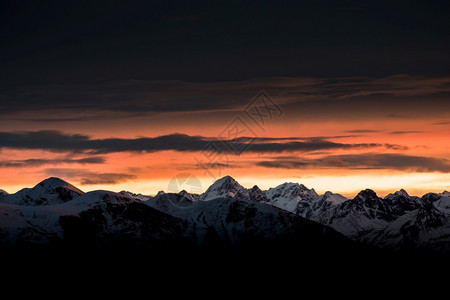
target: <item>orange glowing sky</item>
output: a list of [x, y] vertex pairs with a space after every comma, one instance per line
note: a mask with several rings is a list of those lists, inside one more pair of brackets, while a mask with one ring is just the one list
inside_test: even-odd
[[[381, 196], [402, 188], [415, 195], [450, 189], [450, 104], [448, 98], [450, 91], [450, 78], [398, 75], [379, 78], [364, 77], [334, 78], [290, 77], [260, 78], [235, 82], [191, 83], [180, 81], [106, 81], [94, 87], [82, 84], [66, 86], [50, 85], [43, 87], [32, 86], [10, 93], [14, 99], [0, 115], [0, 188], [12, 193], [24, 187], [29, 187], [50, 176], [60, 177], [86, 191], [97, 189], [124, 190], [150, 195], [162, 190], [174, 190], [170, 183], [173, 178], [191, 176], [198, 178], [203, 191], [219, 177], [230, 175], [250, 189], [255, 183], [264, 190], [287, 181], [302, 183], [320, 193], [330, 190], [351, 197], [363, 188], [372, 188]], [[208, 151], [209, 143], [230, 146], [232, 150]], [[245, 112], [255, 112], [255, 107], [264, 114], [262, 118]], [[261, 98], [260, 90], [265, 90], [270, 99]], [[32, 95], [38, 99], [34, 102], [24, 101]], [[243, 147], [242, 153], [233, 152], [234, 147]], [[178, 189], [191, 189], [189, 185], [180, 185]], [[267, 108], [274, 108], [271, 115]], [[232, 135], [230, 129], [238, 129]]]

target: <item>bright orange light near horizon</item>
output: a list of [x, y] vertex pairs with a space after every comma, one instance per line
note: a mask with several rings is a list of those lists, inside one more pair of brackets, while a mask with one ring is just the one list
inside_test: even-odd
[[[327, 99], [323, 94], [324, 79], [281, 78], [263, 79], [248, 82], [203, 84], [169, 83], [174, 86], [181, 85], [191, 97], [197, 93], [222, 101], [221, 106], [211, 105], [193, 110], [175, 109], [159, 112], [127, 114], [123, 112], [110, 113], [115, 118], [102, 118], [93, 111], [86, 116], [86, 120], [76, 121], [81, 111], [61, 113], [71, 121], [54, 119], [55, 110], [49, 111], [49, 121], [17, 121], [30, 118], [25, 110], [17, 114], [17, 119], [0, 119], [0, 127], [5, 137], [0, 151], [0, 187], [10, 192], [33, 185], [47, 177], [54, 176], [61, 177], [86, 190], [100, 189], [125, 190], [146, 194], [155, 194], [160, 190], [167, 190], [170, 180], [180, 174], [191, 174], [200, 180], [203, 190], [220, 177], [230, 175], [248, 187], [256, 184], [266, 189], [288, 181], [300, 182], [320, 192], [328, 190], [350, 195], [364, 188], [372, 188], [383, 194], [407, 187], [415, 194], [449, 189], [450, 123], [444, 109], [447, 104], [436, 94], [426, 94], [435, 89], [446, 93], [448, 78], [434, 79], [407, 77], [390, 77], [383, 79], [355, 79], [356, 89], [361, 80], [367, 80], [366, 91], [356, 92], [349, 88], [346, 95], [339, 95], [338, 99]], [[401, 97], [411, 97], [416, 94], [442, 106], [431, 106], [417, 101], [409, 103]], [[249, 91], [261, 83], [267, 84], [269, 93], [259, 93], [256, 98]], [[339, 92], [349, 84], [345, 82], [325, 87]], [[228, 105], [220, 91], [229, 91], [233, 105]], [[220, 143], [229, 147], [215, 152], [209, 151]], [[351, 100], [364, 94], [375, 96], [358, 101]], [[379, 101], [385, 105], [384, 110], [377, 106]], [[170, 93], [164, 97], [181, 97]], [[387, 96], [379, 96], [381, 90]], [[398, 113], [400, 104], [404, 105]]]

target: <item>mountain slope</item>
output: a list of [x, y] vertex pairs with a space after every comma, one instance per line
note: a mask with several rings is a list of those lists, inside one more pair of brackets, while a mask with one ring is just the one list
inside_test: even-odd
[[[239, 185], [234, 179], [228, 177], [217, 182], [230, 182], [240, 193], [229, 193], [230, 187], [214, 183], [214, 194], [236, 199], [245, 199], [274, 206], [331, 227], [354, 240], [387, 248], [405, 248], [406, 243], [410, 249], [414, 245], [418, 248], [433, 248], [434, 243], [436, 251], [447, 251], [445, 247], [439, 246], [446, 243], [448, 239], [447, 235], [450, 231], [446, 224], [450, 213], [450, 200], [448, 191], [440, 194], [430, 193], [422, 197], [410, 196], [405, 190], [401, 190], [382, 198], [378, 197], [375, 192], [369, 189], [363, 190], [354, 199], [348, 199], [338, 194], [327, 192], [320, 196], [312, 189], [308, 189], [303, 185], [295, 183], [285, 183], [266, 191], [262, 191], [255, 187], [249, 190]], [[417, 234], [413, 238], [407, 237], [408, 233], [416, 230]], [[252, 197], [251, 191], [256, 191], [257, 197]], [[208, 199], [212, 199], [211, 193], [207, 190]]]
[[268, 204], [281, 208], [288, 211], [297, 213], [301, 211], [307, 207], [315, 200], [319, 197], [316, 192], [305, 187], [304, 185], [296, 183], [285, 183], [273, 188], [269, 189], [266, 193], [266, 197], [268, 198]]
[[[246, 252], [270, 248], [274, 251], [295, 251], [302, 253], [314, 253], [322, 249], [350, 249], [355, 245], [346, 238], [332, 229], [275, 207], [249, 200], [225, 198], [217, 198], [206, 201], [199, 201], [189, 193], [162, 193], [143, 202], [147, 197], [127, 192], [115, 193], [107, 191], [96, 191], [83, 193], [63, 180], [52, 178], [42, 182], [32, 189], [25, 189], [8, 199], [13, 203], [0, 203], [0, 246], [35, 245], [63, 246], [72, 249], [122, 249], [174, 251], [182, 249], [189, 252], [199, 250], [213, 249], [222, 253]], [[220, 185], [229, 196], [249, 195], [227, 177]], [[261, 197], [265, 194], [255, 187], [251, 192]], [[74, 193], [62, 198], [61, 188]]]
[[113, 245], [146, 249], [160, 248], [164, 245], [182, 244], [189, 249], [215, 247], [232, 250], [249, 249], [257, 250], [250, 245], [272, 245], [275, 241], [289, 244], [297, 250], [302, 247], [318, 250], [312, 243], [334, 247], [332, 241], [346, 241], [337, 231], [353, 240], [371, 245], [398, 250], [448, 252], [450, 239], [450, 198], [448, 192], [427, 194], [421, 197], [410, 196], [404, 189], [380, 199], [371, 189], [362, 190], [353, 200], [328, 192], [319, 196], [314, 190], [297, 183], [286, 183], [264, 192], [256, 186], [250, 189], [245, 188], [232, 178], [227, 176], [218, 180], [202, 195], [191, 194], [184, 191], [177, 193], [160, 192], [154, 197], [128, 192], [115, 193], [107, 191], [96, 191], [85, 193], [61, 179], [49, 178], [30, 189], [24, 189], [15, 194], [0, 193], [0, 245], [69, 243], [104, 247]]
[[[170, 214], [187, 222], [190, 227], [186, 231], [185, 235], [201, 247], [217, 247], [225, 249], [232, 249], [242, 251], [248, 251], [259, 245], [273, 246], [275, 242], [286, 243], [302, 252], [313, 251], [320, 251], [323, 244], [332, 249], [351, 247], [352, 244], [334, 230], [281, 209], [247, 200], [232, 198], [217, 198], [209, 201], [199, 201], [187, 209], [177, 206], [169, 202], [167, 206], [160, 205], [159, 208], [164, 208]], [[145, 203], [153, 205], [150, 201]], [[172, 207], [167, 209], [168, 205]]]
[[199, 198], [200, 201], [207, 201], [222, 197], [229, 198], [235, 198], [249, 200], [250, 198], [249, 191], [242, 186], [235, 180], [231, 176], [226, 176], [214, 182]]
[[58, 178], [51, 177], [41, 182], [31, 189], [25, 188], [14, 194], [5, 195], [0, 201], [4, 203], [20, 205], [28, 205], [32, 206], [43, 205], [53, 205], [63, 203], [71, 200], [85, 193], [70, 184]]

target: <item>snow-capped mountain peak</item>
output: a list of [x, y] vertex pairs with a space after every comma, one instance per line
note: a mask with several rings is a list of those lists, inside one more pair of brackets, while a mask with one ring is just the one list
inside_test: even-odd
[[161, 190], [162, 191], [158, 191], [158, 192], [155, 196], [155, 197], [158, 196], [165, 194], [167, 194], [165, 192]]
[[360, 191], [355, 198], [355, 200], [358, 200], [363, 201], [376, 199], [378, 200], [379, 198], [375, 191], [374, 191], [370, 189], [367, 189]]
[[74, 186], [63, 180], [55, 177], [52, 177], [44, 180], [31, 189], [27, 188], [21, 190], [15, 194], [7, 195], [3, 198], [2, 202], [11, 204], [24, 205], [28, 205], [32, 206], [37, 205], [53, 205], [66, 202], [84, 194], [85, 193]]
[[178, 195], [179, 195], [188, 199], [193, 202], [197, 202], [199, 199], [199, 195], [197, 194], [190, 193], [185, 190], [183, 190], [178, 193]]
[[150, 196], [142, 195], [141, 193], [137, 194], [127, 191], [122, 191], [118, 194], [124, 195], [124, 196], [136, 199], [143, 201], [145, 201], [149, 200]]
[[207, 201], [222, 197], [225, 198], [235, 198], [249, 200], [250, 198], [248, 190], [242, 186], [235, 180], [230, 176], [226, 176], [219, 179], [212, 184], [206, 191], [206, 192], [201, 195], [199, 199], [201, 201]]
[[266, 192], [261, 190], [257, 185], [254, 185], [249, 191], [250, 199], [251, 201], [258, 202], [267, 202], [268, 200], [266, 194]]
[[276, 187], [269, 189], [266, 193], [266, 195], [269, 200], [269, 204], [273, 205], [291, 212], [296, 212], [298, 209], [298, 205], [300, 201], [304, 201], [311, 202], [315, 200], [319, 197], [317, 193], [312, 188], [311, 190], [302, 184], [294, 183], [284, 183]]
[[410, 198], [409, 194], [403, 189], [400, 190], [395, 192], [394, 195], [397, 196], [403, 196], [407, 198]]
[[337, 205], [338, 204], [340, 204], [348, 200], [350, 200], [349, 199], [339, 194], [330, 192], [332, 191], [326, 191], [323, 196], [324, 200]]
[[450, 192], [446, 190], [441, 193], [443, 196], [450, 197]]

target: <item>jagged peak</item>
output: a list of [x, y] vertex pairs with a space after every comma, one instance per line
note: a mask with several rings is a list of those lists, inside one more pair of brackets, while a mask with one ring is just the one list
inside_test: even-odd
[[161, 190], [157, 192], [159, 193], [156, 194], [156, 196], [160, 196], [161, 195], [166, 194], [165, 191]]
[[355, 198], [359, 198], [363, 199], [368, 198], [378, 198], [378, 196], [375, 191], [374, 191], [371, 189], [365, 189], [360, 191]]
[[327, 201], [332, 203], [339, 204], [349, 200], [349, 199], [337, 193], [334, 193], [330, 191], [326, 191], [321, 197], [325, 199]]
[[183, 190], [178, 193], [179, 195], [184, 196], [198, 196], [198, 194], [187, 192], [187, 191], [183, 189]]
[[273, 189], [286, 189], [295, 188], [299, 190], [310, 190], [305, 185], [297, 183], [290, 182], [287, 182], [283, 183], [274, 188], [270, 188]]
[[263, 191], [256, 185], [255, 185], [249, 190], [252, 192], [258, 192]]
[[391, 193], [384, 198], [389, 199], [395, 198], [402, 197], [409, 199], [411, 198], [409, 194], [408, 194], [406, 190], [402, 189], [400, 189], [400, 190], [393, 193]]
[[248, 196], [249, 191], [238, 183], [235, 179], [228, 175], [217, 180], [198, 198], [202, 201], [212, 200], [213, 199], [222, 197], [229, 198], [237, 198], [248, 199], [249, 195]]
[[395, 192], [394, 195], [403, 196], [410, 198], [408, 197], [410, 197], [406, 190], [402, 189], [400, 190]]
[[221, 178], [220, 178], [214, 182], [211, 186], [222, 186], [226, 184], [230, 184], [234, 185], [235, 184], [239, 184], [234, 178], [228, 175], [225, 176]]

